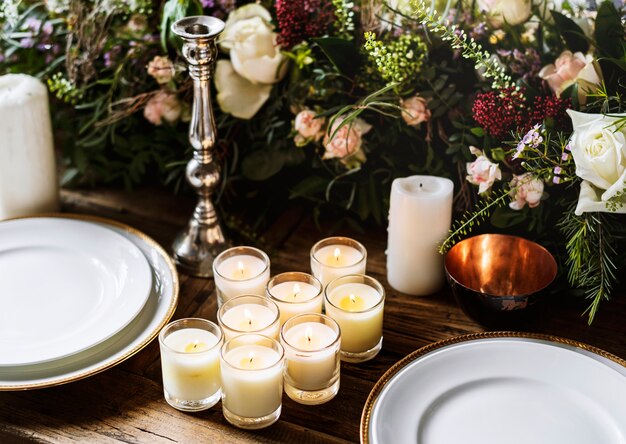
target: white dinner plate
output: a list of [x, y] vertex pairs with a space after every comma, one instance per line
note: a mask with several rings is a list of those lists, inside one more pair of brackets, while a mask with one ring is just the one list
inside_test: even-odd
[[168, 254], [153, 240], [141, 232], [121, 223], [97, 217], [78, 215], [58, 215], [59, 220], [82, 219], [111, 230], [126, 238], [141, 251], [148, 261], [152, 278], [152, 283], [147, 302], [137, 317], [128, 325], [115, 335], [101, 343], [82, 352], [63, 358], [43, 363], [13, 367], [0, 367], [0, 391], [33, 389], [59, 385], [85, 378], [114, 366], [137, 353], [156, 337], [161, 328], [165, 326], [172, 316], [176, 308], [179, 288], [178, 277], [174, 264]]
[[144, 255], [131, 241], [104, 226], [84, 221], [44, 217], [11, 220], [0, 223], [0, 330], [0, 366], [17, 366], [45, 362], [74, 354], [100, 343], [121, 330], [141, 311], [148, 298], [152, 281], [150, 267]]
[[626, 384], [625, 361], [595, 348], [563, 339], [531, 334], [499, 333], [487, 333], [452, 339], [428, 346], [413, 353], [392, 367], [375, 386], [368, 399], [361, 421], [361, 442], [376, 444], [444, 444], [453, 443], [476, 444], [525, 444], [529, 443], [572, 444], [596, 442], [606, 444], [626, 444]]

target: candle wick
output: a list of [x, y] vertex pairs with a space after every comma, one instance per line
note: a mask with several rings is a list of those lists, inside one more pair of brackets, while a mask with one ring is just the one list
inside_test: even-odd
[[254, 357], [253, 356], [249, 358], [249, 364], [252, 364]]
[[423, 185], [421, 182], [419, 186], [421, 189], [423, 186]]

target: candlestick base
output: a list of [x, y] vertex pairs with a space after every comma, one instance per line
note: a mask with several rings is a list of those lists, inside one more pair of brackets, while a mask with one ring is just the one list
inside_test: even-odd
[[357, 352], [355, 353], [342, 350], [341, 349], [340, 356], [341, 361], [352, 363], [358, 363], [367, 361], [372, 359], [377, 356], [382, 347], [383, 340], [382, 336], [380, 340], [376, 346], [366, 351], [362, 352]]
[[337, 381], [330, 386], [321, 390], [311, 391], [298, 389], [285, 381], [284, 385], [284, 389], [289, 398], [300, 404], [309, 405], [317, 405], [325, 403], [329, 401], [335, 397], [339, 390], [340, 384], [339, 377]]
[[278, 407], [275, 411], [268, 415], [256, 418], [244, 417], [237, 415], [230, 411], [223, 404], [223, 414], [226, 420], [231, 424], [239, 428], [251, 430], [261, 429], [269, 426], [275, 423], [279, 419], [282, 409], [282, 405]]
[[219, 390], [209, 397], [199, 400], [186, 400], [177, 398], [171, 395], [164, 389], [164, 396], [167, 403], [174, 408], [181, 411], [194, 412], [205, 410], [213, 406], [220, 400], [222, 395], [221, 390]]
[[224, 239], [220, 225], [212, 227], [205, 226], [192, 219], [186, 229], [180, 232], [173, 243], [172, 248], [174, 261], [181, 272], [188, 275], [205, 278], [209, 277], [213, 277], [213, 261], [219, 254], [230, 247], [230, 243]]

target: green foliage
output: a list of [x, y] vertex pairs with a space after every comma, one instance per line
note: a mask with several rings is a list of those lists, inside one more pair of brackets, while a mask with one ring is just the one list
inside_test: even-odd
[[579, 51], [586, 54], [589, 49], [589, 44], [582, 29], [571, 19], [556, 11], [550, 11], [555, 22], [556, 28], [565, 41], [569, 50], [573, 52]]
[[366, 40], [364, 46], [368, 53], [370, 59], [375, 65], [384, 80], [390, 83], [397, 83], [401, 84], [410, 80], [414, 76], [420, 73], [423, 64], [427, 53], [427, 47], [420, 37], [417, 35], [404, 34], [387, 43], [377, 40], [376, 35], [372, 32], [368, 32], [364, 34]]
[[359, 71], [361, 58], [359, 52], [351, 42], [345, 39], [336, 37], [325, 37], [312, 39], [321, 49], [326, 56], [339, 72], [347, 76], [352, 77]]

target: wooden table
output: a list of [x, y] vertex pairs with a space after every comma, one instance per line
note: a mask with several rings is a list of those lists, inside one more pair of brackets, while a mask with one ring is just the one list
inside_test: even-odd
[[[223, 417], [220, 404], [202, 413], [185, 414], [168, 406], [163, 398], [158, 344], [154, 341], [137, 355], [114, 368], [86, 379], [58, 387], [31, 391], [0, 393], [0, 443], [21, 442], [144, 442], [148, 443], [197, 442], [245, 443], [249, 442], [322, 443], [357, 442], [359, 438], [359, 423], [365, 401], [374, 384], [391, 365], [412, 351], [430, 343], [458, 335], [484, 331], [482, 327], [467, 318], [455, 304], [447, 287], [438, 294], [426, 297], [411, 297], [397, 293], [385, 284], [385, 231], [381, 229], [367, 234], [347, 233], [362, 241], [368, 250], [368, 273], [386, 285], [388, 293], [385, 308], [383, 351], [374, 360], [358, 365], [342, 363], [340, 392], [334, 400], [322, 406], [302, 406], [284, 396], [282, 415], [278, 423], [264, 430], [253, 432], [243, 431], [230, 426]], [[167, 247], [175, 234], [186, 222], [193, 204], [192, 199], [172, 196], [159, 190], [145, 189], [130, 193], [110, 190], [80, 191], [63, 191], [64, 211], [94, 214], [118, 220], [139, 228]], [[528, 330], [566, 337], [591, 344], [626, 359], [626, 298], [616, 298], [612, 303], [605, 303], [592, 328], [580, 314], [585, 306], [571, 297], [555, 297], [545, 304], [540, 317]], [[309, 249], [315, 241], [323, 236], [304, 214], [294, 211], [287, 214], [265, 234], [265, 241], [276, 248], [270, 251], [272, 273], [296, 270], [309, 271]], [[180, 300], [174, 319], [193, 316], [216, 320], [214, 281], [181, 276]]]

